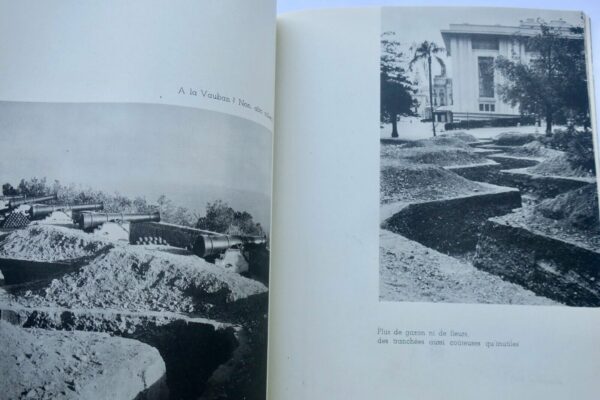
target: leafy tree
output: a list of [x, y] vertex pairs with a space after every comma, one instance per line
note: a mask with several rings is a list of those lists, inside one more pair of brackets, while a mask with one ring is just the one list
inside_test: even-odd
[[236, 211], [223, 201], [218, 200], [212, 203], [208, 203], [206, 207], [206, 215], [198, 219], [196, 226], [197, 228], [227, 234], [252, 235], [263, 236], [265, 233], [260, 224], [254, 222], [252, 217], [249, 213]]
[[586, 65], [583, 32], [582, 28], [572, 28], [567, 34], [557, 28], [541, 23], [540, 28], [540, 33], [531, 37], [516, 37], [515, 40], [522, 42], [534, 55], [529, 63], [512, 61], [500, 56], [496, 61], [496, 68], [507, 78], [505, 83], [498, 85], [498, 90], [502, 99], [514, 106], [519, 105], [522, 114], [534, 114], [546, 119], [546, 132], [549, 136], [552, 132], [552, 126], [559, 117], [568, 117], [572, 123], [579, 123], [588, 129], [590, 124], [589, 109], [589, 100], [587, 90]]
[[444, 70], [445, 68], [445, 62], [437, 55], [445, 52], [444, 48], [439, 46], [433, 42], [425, 41], [413, 48], [414, 53], [409, 65], [411, 69], [416, 62], [423, 60], [427, 60], [428, 73], [429, 103], [432, 115], [432, 124], [433, 136], [436, 137], [436, 132], [433, 103], [433, 92], [432, 69], [432, 61], [435, 59]]
[[15, 196], [19, 194], [17, 190], [9, 183], [5, 183], [2, 187], [2, 192], [4, 196]]
[[49, 189], [47, 185], [47, 181], [45, 177], [41, 179], [35, 177], [27, 181], [23, 179], [20, 182], [18, 186], [18, 193], [27, 197], [35, 197], [44, 196], [49, 194]]
[[392, 123], [392, 137], [398, 137], [397, 123], [399, 116], [408, 116], [415, 115], [412, 108], [415, 104], [413, 84], [406, 75], [406, 71], [402, 66], [403, 55], [400, 43], [393, 39], [395, 32], [386, 32], [382, 34], [381, 44], [380, 75], [380, 91], [381, 95], [380, 104], [381, 109], [380, 114], [382, 123]]

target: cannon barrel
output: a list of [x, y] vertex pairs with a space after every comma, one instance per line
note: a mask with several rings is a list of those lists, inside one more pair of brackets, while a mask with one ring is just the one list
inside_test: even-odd
[[48, 201], [57, 199], [57, 195], [53, 193], [53, 195], [37, 197], [26, 198], [13, 200], [9, 200], [8, 207], [12, 209], [17, 207], [21, 205], [30, 204]]
[[209, 235], [199, 235], [195, 241], [192, 249], [195, 254], [202, 258], [209, 257], [214, 257], [233, 247], [243, 245], [262, 245], [266, 243], [266, 237], [258, 236], [219, 235], [221, 236]]
[[95, 204], [66, 205], [43, 205], [35, 204], [30, 207], [29, 214], [31, 219], [38, 219], [43, 218], [51, 214], [56, 211], [71, 211], [75, 212], [84, 211], [96, 211], [105, 209], [103, 203], [97, 203]]
[[79, 214], [77, 223], [81, 229], [86, 230], [95, 228], [107, 222], [123, 221], [136, 222], [160, 222], [160, 213], [158, 212], [147, 214], [117, 213], [107, 213], [83, 212]]

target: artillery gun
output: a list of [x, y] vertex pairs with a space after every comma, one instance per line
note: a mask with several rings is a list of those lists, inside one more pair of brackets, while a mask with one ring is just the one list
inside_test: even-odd
[[45, 218], [50, 215], [54, 212], [61, 211], [70, 211], [73, 215], [74, 219], [77, 218], [76, 214], [85, 211], [99, 211], [104, 209], [103, 203], [97, 203], [93, 204], [65, 205], [55, 205], [35, 204], [31, 206], [28, 212], [30, 219], [34, 220], [41, 219]]
[[266, 247], [267, 241], [266, 237], [260, 236], [227, 235], [221, 233], [167, 223], [153, 223], [148, 222], [132, 225], [129, 232], [131, 244], [164, 244], [189, 250], [196, 255], [209, 261], [213, 261], [224, 253], [230, 249], [239, 249], [252, 250]]
[[48, 201], [57, 199], [57, 194], [52, 194], [54, 195], [26, 198], [28, 197], [16, 196], [12, 197], [7, 200], [4, 200], [3, 204], [0, 207], [0, 213], [5, 213], [9, 212], [22, 205], [41, 203]]
[[1, 204], [0, 202], [0, 227], [7, 229], [12, 229], [25, 227], [29, 224], [30, 220], [24, 213], [17, 210], [20, 206], [25, 205], [40, 203], [57, 199], [57, 194], [47, 196], [18, 198], [13, 197]]
[[103, 213], [84, 211], [85, 212], [78, 213], [76, 222], [82, 230], [89, 231], [94, 229], [108, 222], [153, 222], [160, 222], [160, 213], [156, 212], [149, 214], [121, 213]]
[[196, 239], [192, 247], [192, 251], [201, 258], [211, 258], [216, 257], [227, 250], [231, 248], [251, 247], [255, 246], [266, 245], [266, 237], [258, 236], [225, 235], [224, 235], [199, 235]]

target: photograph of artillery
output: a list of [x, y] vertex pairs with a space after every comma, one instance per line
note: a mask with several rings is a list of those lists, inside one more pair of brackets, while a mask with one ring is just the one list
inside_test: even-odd
[[380, 216], [380, 301], [471, 303], [600, 307], [600, 229], [595, 152], [588, 89], [584, 15], [574, 12], [498, 9], [453, 9], [407, 10], [384, 8], [381, 39]]
[[90, 398], [123, 399], [211, 399], [232, 398], [263, 399], [266, 392], [266, 370], [272, 134], [257, 124], [225, 114], [175, 106], [130, 104], [54, 104], [0, 102], [0, 138], [4, 144], [0, 167], [0, 344], [0, 386], [7, 398], [64, 399]]

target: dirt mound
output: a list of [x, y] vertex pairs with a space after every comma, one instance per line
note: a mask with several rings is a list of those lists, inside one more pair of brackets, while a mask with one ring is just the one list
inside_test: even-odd
[[482, 185], [476, 182], [468, 180], [454, 173], [439, 167], [430, 165], [396, 165], [394, 166], [383, 166], [381, 172], [380, 178], [381, 182], [381, 203], [388, 203], [398, 201], [404, 201], [408, 202], [426, 200], [434, 200], [444, 198], [449, 198], [481, 192], [485, 192], [486, 188]]
[[164, 362], [156, 349], [135, 340], [113, 337], [107, 334], [69, 331], [52, 331], [33, 329], [24, 329], [0, 320], [0, 385], [3, 398], [10, 399], [133, 399], [154, 385], [155, 397], [166, 388], [157, 388], [163, 380], [166, 371]]
[[487, 163], [491, 162], [479, 154], [474, 152], [471, 150], [456, 148], [415, 148], [413, 149], [405, 149], [403, 156], [405, 159], [418, 164], [430, 164], [444, 167], [449, 166], [455, 166]]
[[541, 136], [530, 133], [510, 132], [506, 132], [498, 135], [495, 139], [495, 144], [502, 146], [520, 146], [536, 140]]
[[555, 157], [564, 153], [557, 150], [551, 149], [545, 146], [538, 140], [535, 140], [516, 148], [511, 150], [511, 154], [515, 155], [537, 157]]
[[29, 227], [12, 232], [5, 240], [0, 243], [0, 257], [36, 261], [54, 261], [71, 260], [94, 255], [113, 246], [112, 243], [90, 234], [74, 229], [47, 225], [29, 226]]
[[[463, 148], [469, 148], [468, 142], [471, 142], [471, 138], [470, 135], [465, 136], [461, 135], [456, 136], [454, 135], [448, 135], [447, 134], [425, 139], [421, 139], [407, 142], [400, 146], [405, 148], [424, 147], [437, 147], [441, 146]], [[472, 141], [476, 141], [476, 138], [472, 137], [473, 139]]]
[[576, 177], [581, 177], [590, 178], [595, 177], [591, 171], [580, 168], [574, 168], [569, 161], [567, 156], [564, 152], [544, 160], [537, 165], [528, 169], [529, 172], [539, 175], [546, 176]]
[[209, 263], [194, 255], [168, 253], [157, 248], [151, 249], [140, 246], [121, 246], [100, 255], [77, 271], [54, 280], [42, 293], [26, 293], [24, 300], [33, 305], [57, 305], [62, 307], [124, 309], [136, 311], [145, 310], [183, 312], [202, 312], [211, 305], [231, 302], [268, 291], [266, 286], [259, 282], [228, 271]]
[[535, 208], [535, 212], [547, 218], [560, 221], [568, 226], [574, 227], [578, 229], [600, 233], [600, 227], [599, 210], [597, 186], [593, 183], [582, 188], [570, 191], [560, 195], [555, 198], [546, 200], [542, 202]]
[[448, 132], [438, 136], [438, 138], [454, 138], [459, 140], [465, 143], [473, 143], [478, 141], [478, 139], [474, 136], [463, 131], [459, 131], [455, 132]]

